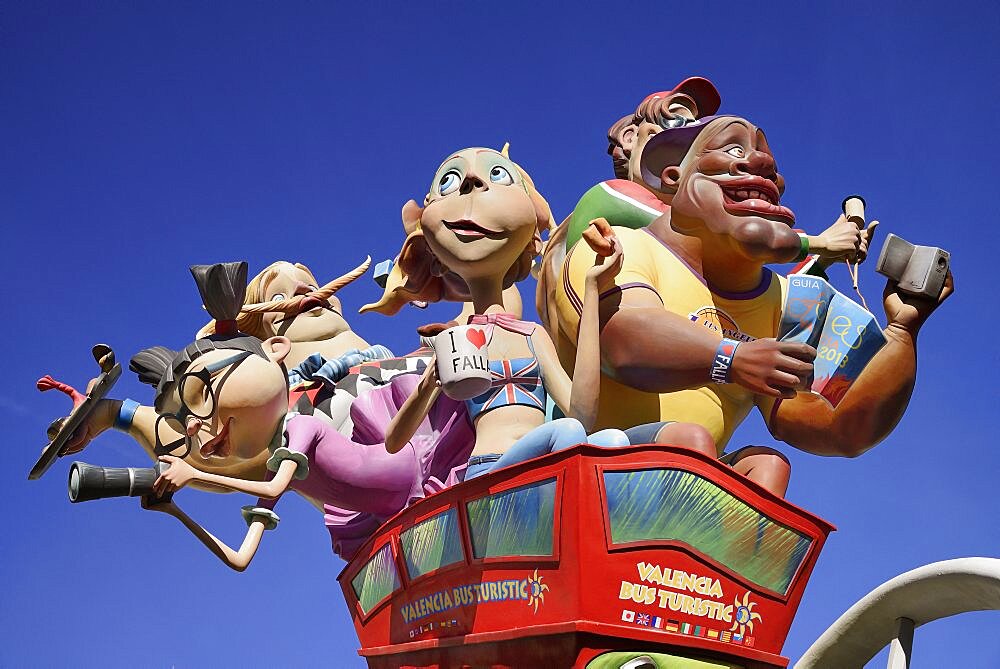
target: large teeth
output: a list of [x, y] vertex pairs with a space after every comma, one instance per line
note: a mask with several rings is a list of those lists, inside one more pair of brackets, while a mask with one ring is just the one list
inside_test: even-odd
[[773, 205], [776, 204], [772, 196], [768, 192], [750, 188], [745, 189], [726, 189], [727, 194], [733, 199], [737, 201], [756, 200], [761, 200]]

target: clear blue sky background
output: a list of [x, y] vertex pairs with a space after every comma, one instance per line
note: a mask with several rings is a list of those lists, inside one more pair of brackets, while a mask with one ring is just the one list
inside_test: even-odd
[[[64, 398], [36, 393], [33, 381], [48, 371], [82, 386], [95, 370], [88, 350], [94, 342], [109, 342], [123, 361], [143, 346], [187, 344], [204, 317], [187, 265], [246, 258], [253, 273], [277, 258], [305, 262], [325, 281], [371, 255], [377, 260], [394, 255], [403, 239], [398, 213], [405, 199], [422, 196], [440, 159], [461, 146], [512, 144], [511, 156], [528, 169], [560, 219], [591, 184], [611, 176], [604, 130], [646, 95], [696, 73], [710, 77], [722, 92], [724, 111], [746, 115], [765, 129], [788, 185], [785, 199], [804, 227], [818, 232], [836, 217], [843, 195], [860, 191], [885, 231], [951, 250], [958, 290], [920, 335], [920, 376], [908, 413], [891, 437], [858, 460], [823, 459], [786, 449], [794, 465], [789, 499], [839, 526], [821, 557], [784, 650], [794, 660], [848, 605], [891, 576], [937, 559], [1000, 553], [997, 489], [995, 228], [1000, 14], [993, 3], [835, 3], [804, 10], [815, 3], [643, 3], [557, 8], [538, 3], [77, 3], [5, 3], [0, 10], [0, 205], [3, 262], [11, 282], [3, 301], [10, 321], [0, 412], [7, 454], [1, 485], [7, 497], [0, 564], [0, 666], [358, 666], [357, 641], [334, 576], [341, 570], [318, 513], [297, 497], [281, 502], [282, 527], [266, 539], [248, 573], [231, 573], [170, 518], [143, 512], [131, 499], [70, 505], [65, 494], [66, 461], [37, 483], [24, 480], [50, 421], [66, 409]], [[931, 624], [917, 632], [914, 668], [1000, 666], [999, 613], [977, 613]], [[454, 312], [446, 305], [389, 319], [378, 315], [351, 318], [361, 336], [404, 353], [414, 346], [413, 326]], [[241, 498], [184, 491], [178, 499], [195, 516], [232, 543], [242, 538]], [[144, 455], [128, 438], [113, 432], [93, 443], [82, 459], [106, 465], [144, 465]], [[862, 269], [862, 288], [878, 315], [882, 281], [870, 264]], [[353, 310], [377, 294], [373, 282], [363, 281], [342, 293], [346, 307]], [[754, 416], [738, 432], [733, 444], [774, 442]], [[117, 392], [148, 401], [151, 394], [126, 371]], [[847, 291], [846, 272], [837, 269], [834, 281]]]

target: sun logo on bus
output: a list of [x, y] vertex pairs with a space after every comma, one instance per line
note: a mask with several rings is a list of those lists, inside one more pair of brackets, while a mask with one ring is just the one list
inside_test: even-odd
[[543, 577], [538, 575], [538, 571], [536, 567], [533, 575], [527, 579], [528, 588], [529, 590], [528, 605], [534, 609], [534, 613], [536, 613], [540, 604], [544, 604], [544, 592], [549, 590], [549, 586], [543, 583]]
[[761, 615], [753, 610], [757, 603], [749, 601], [750, 594], [748, 591], [744, 596], [741, 603], [739, 597], [734, 598], [734, 605], [736, 609], [734, 616], [734, 622], [730, 632], [735, 631], [738, 627], [740, 636], [745, 634], [747, 629], [753, 634], [755, 620], [762, 621]]

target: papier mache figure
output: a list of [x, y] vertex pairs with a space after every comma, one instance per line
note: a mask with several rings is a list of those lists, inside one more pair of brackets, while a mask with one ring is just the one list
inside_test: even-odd
[[[789, 261], [803, 248], [790, 210], [779, 204], [784, 185], [763, 132], [747, 120], [733, 116], [708, 116], [679, 126], [665, 128], [648, 139], [636, 167], [650, 189], [670, 197], [670, 208], [643, 229], [616, 228], [625, 259], [614, 289], [603, 293], [601, 305], [603, 373], [598, 427], [642, 425], [629, 432], [634, 444], [652, 439], [665, 420], [687, 420], [707, 427], [721, 450], [752, 407], [757, 406], [774, 437], [813, 454], [857, 456], [886, 437], [904, 413], [913, 387], [916, 367], [916, 335], [926, 319], [952, 291], [950, 275], [940, 299], [932, 303], [904, 295], [891, 286], [885, 290], [886, 342], [835, 409], [819, 397], [796, 391], [807, 386], [816, 351], [807, 345], [778, 342], [775, 338], [787, 282], [764, 264]], [[553, 320], [560, 333], [573, 332], [579, 319], [579, 296], [594, 253], [578, 245], [565, 261], [555, 292]]]
[[[670, 90], [650, 94], [629, 114], [616, 121], [608, 131], [608, 153], [611, 157], [616, 179], [599, 183], [584, 194], [570, 215], [553, 234], [540, 264], [537, 307], [543, 322], [552, 335], [565, 368], [573, 365], [575, 330], [561, 330], [561, 320], [557, 315], [556, 296], [566, 288], [559, 285], [564, 261], [578, 242], [583, 231], [594, 221], [607, 221], [611, 226], [641, 229], [669, 211], [672, 194], [653, 188], [644, 181], [640, 160], [647, 142], [665, 129], [679, 127], [718, 110], [721, 102], [719, 92], [709, 80], [699, 77], [689, 77]], [[864, 231], [841, 215], [830, 228], [815, 237], [800, 231], [798, 254], [792, 259], [800, 261], [792, 271], [822, 275], [833, 261], [849, 258], [861, 263], [878, 222], [874, 220]], [[750, 446], [725, 454], [724, 459], [738, 471], [777, 494], [784, 495], [791, 469], [784, 455], [767, 446]], [[687, 258], [700, 254], [699, 240], [691, 237], [676, 236], [671, 242], [676, 253]], [[664, 441], [667, 436], [647, 433], [632, 435], [647, 441]], [[717, 452], [716, 444], [706, 443], [699, 449], [712, 456]]]
[[[363, 392], [386, 383], [397, 373], [422, 372], [430, 354], [407, 355], [399, 359], [383, 345], [371, 345], [355, 332], [343, 315], [343, 306], [335, 293], [363, 275], [370, 265], [370, 257], [355, 269], [320, 287], [311, 270], [303, 264], [284, 261], [274, 262], [251, 279], [247, 287], [244, 305], [236, 319], [238, 330], [264, 340], [274, 336], [285, 336], [291, 341], [291, 350], [284, 363], [289, 372], [290, 409], [303, 414], [312, 414], [327, 420], [343, 434], [350, 436], [353, 428], [349, 411], [355, 398]], [[202, 336], [214, 333], [214, 320], [197, 333]]]
[[[476, 309], [467, 322], [486, 326], [492, 386], [483, 394], [465, 402], [476, 431], [475, 447], [464, 479], [583, 442], [609, 446], [628, 444], [623, 432], [616, 430], [587, 435], [592, 421], [599, 363], [596, 300], [601, 277], [614, 275], [621, 255], [613, 238], [601, 239], [606, 248], [607, 263], [592, 260], [586, 280], [590, 307], [581, 330], [581, 344], [588, 352], [578, 358], [572, 381], [560, 365], [546, 330], [503, 311], [502, 290], [525, 278], [541, 247], [541, 233], [551, 227], [551, 211], [526, 174], [502, 152], [474, 147], [453, 154], [438, 169], [422, 208], [410, 200], [403, 212], [414, 222], [380, 301], [362, 308], [392, 315], [410, 301], [470, 300]], [[389, 428], [385, 446], [391, 451], [405, 443], [425, 412], [442, 398], [433, 364]], [[674, 439], [681, 444], [693, 433], [697, 439], [705, 432], [697, 426], [676, 424]], [[568, 417], [545, 423], [548, 396]]]
[[[312, 271], [305, 264], [275, 261], [250, 280], [237, 323], [239, 330], [263, 340], [279, 335], [291, 340], [291, 349], [284, 362], [289, 374], [289, 409], [301, 414], [314, 415], [327, 421], [346, 437], [355, 437], [352, 407], [362, 394], [390, 383], [397, 375], [411, 373], [419, 375], [430, 360], [430, 351], [419, 349], [397, 358], [384, 345], [371, 345], [352, 330], [336, 292], [365, 274], [370, 264], [369, 258], [357, 268], [320, 287]], [[346, 558], [375, 531], [385, 518], [326, 504], [324, 514], [335, 554]], [[435, 457], [437, 451], [425, 451], [428, 480], [446, 479], [453, 464], [450, 460], [441, 461]], [[392, 398], [407, 396], [383, 387], [377, 398], [383, 412], [397, 407]], [[374, 423], [362, 417], [358, 439], [382, 440], [367, 429]], [[433, 434], [419, 434], [414, 437], [427, 445], [434, 444]], [[212, 321], [198, 335], [205, 335], [214, 332]]]
[[[668, 211], [672, 195], [649, 186], [643, 176], [640, 160], [647, 142], [665, 129], [678, 127], [718, 111], [721, 101], [718, 91], [710, 81], [701, 77], [689, 77], [670, 90], [652, 93], [642, 100], [634, 112], [619, 119], [608, 130], [608, 149], [616, 178], [596, 184], [583, 195], [566, 221], [554, 232], [546, 250], [539, 279], [538, 309], [544, 323], [549, 326], [548, 313], [553, 307], [554, 289], [558, 282], [558, 271], [566, 255], [575, 245], [592, 220], [602, 218], [614, 226], [641, 229]], [[832, 262], [849, 257], [863, 259], [867, 252], [867, 246], [878, 223], [874, 220], [864, 232], [841, 215], [829, 228], [818, 235], [799, 234], [800, 245], [795, 256], [783, 260], [800, 260], [794, 271], [821, 274]], [[698, 240], [688, 238], [673, 241], [679, 252], [689, 255], [698, 254]], [[557, 337], [557, 349], [562, 346]]]
[[327, 420], [288, 411], [288, 373], [283, 364], [293, 348], [289, 338], [277, 335], [263, 341], [236, 330], [236, 317], [243, 305], [247, 274], [245, 262], [192, 267], [206, 309], [215, 317], [215, 334], [195, 340], [180, 352], [157, 346], [133, 356], [131, 368], [157, 389], [153, 407], [109, 400], [100, 413], [114, 413], [111, 419], [95, 418], [84, 428], [80, 441], [114, 422], [171, 467], [154, 484], [158, 494], [192, 484], [211, 489], [234, 490], [262, 497], [257, 505], [243, 509], [250, 528], [241, 548], [234, 551], [198, 525], [171, 502], [149, 507], [176, 516], [217, 556], [234, 569], [244, 569], [256, 551], [263, 528], [277, 525], [273, 502], [291, 488], [319, 507], [361, 512], [383, 520], [423, 495], [432, 467], [451, 454], [444, 466], [446, 472], [467, 459], [473, 436], [461, 404], [444, 398], [430, 412], [418, 435], [393, 456], [385, 452], [383, 431], [397, 409], [411, 393], [420, 375], [402, 375], [356, 399], [353, 440], [337, 432]]

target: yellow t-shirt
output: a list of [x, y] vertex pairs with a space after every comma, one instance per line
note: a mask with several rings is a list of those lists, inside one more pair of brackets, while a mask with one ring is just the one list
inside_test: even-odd
[[[623, 267], [614, 283], [621, 290], [652, 290], [657, 294], [667, 310], [686, 317], [728, 338], [743, 341], [776, 336], [787, 284], [785, 279], [765, 268], [761, 286], [747, 293], [731, 294], [710, 290], [704, 279], [646, 229], [635, 230], [616, 227], [615, 231], [623, 247]], [[626, 428], [657, 421], [692, 422], [705, 427], [712, 435], [720, 452], [753, 406], [756, 397], [738, 384], [716, 384], [708, 381], [698, 388], [659, 394], [643, 392], [621, 384], [602, 373], [598, 414], [596, 428]], [[563, 365], [569, 370], [573, 370], [585, 274], [594, 261], [594, 253], [585, 245], [577, 244], [564, 264], [556, 290], [556, 305], [559, 324], [557, 343]]]

